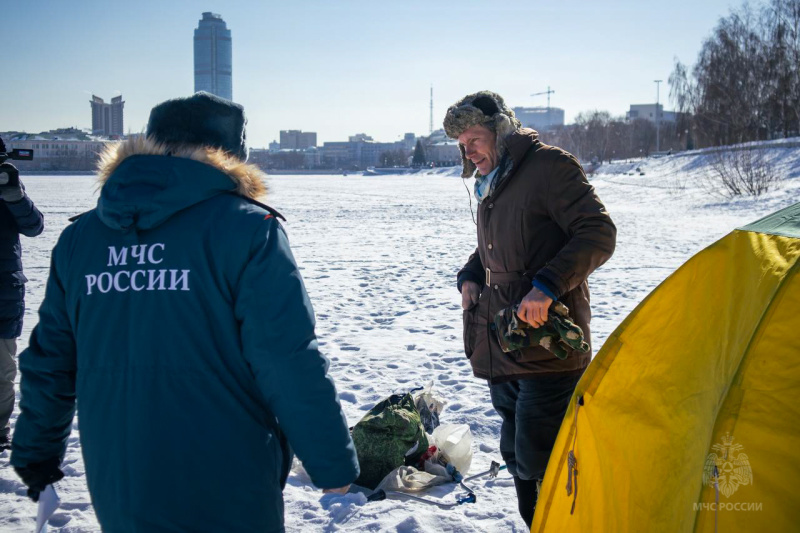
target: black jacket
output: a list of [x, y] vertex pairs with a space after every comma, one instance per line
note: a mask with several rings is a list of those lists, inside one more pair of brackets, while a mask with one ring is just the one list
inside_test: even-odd
[[16, 202], [6, 202], [0, 199], [0, 338], [6, 339], [17, 338], [21, 334], [24, 311], [24, 284], [27, 280], [22, 272], [20, 234], [30, 237], [35, 237], [41, 233], [44, 225], [43, 216], [27, 196]]

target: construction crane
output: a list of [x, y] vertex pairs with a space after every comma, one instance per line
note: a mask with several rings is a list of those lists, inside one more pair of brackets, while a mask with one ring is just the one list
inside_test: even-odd
[[547, 105], [548, 113], [549, 115], [550, 103], [550, 95], [555, 93], [555, 91], [550, 89], [550, 86], [547, 86], [547, 91], [530, 94], [533, 96], [547, 95]]
[[555, 93], [555, 91], [551, 89], [548, 85], [547, 91], [530, 94], [533, 96], [547, 95], [547, 128], [551, 127], [550, 106], [550, 95]]

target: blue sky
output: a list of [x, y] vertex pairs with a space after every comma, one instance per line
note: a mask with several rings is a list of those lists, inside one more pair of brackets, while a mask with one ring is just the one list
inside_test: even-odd
[[152, 107], [165, 99], [193, 93], [193, 33], [204, 10], [221, 14], [233, 35], [233, 99], [244, 105], [249, 118], [248, 135], [252, 147], [265, 147], [283, 129], [317, 130], [320, 142], [341, 139], [363, 131], [382, 141], [393, 141], [406, 132], [428, 134], [430, 85], [434, 85], [434, 121], [438, 128], [446, 108], [461, 96], [485, 88], [501, 93], [510, 105], [545, 105], [547, 99], [528, 95], [553, 87], [551, 105], [564, 108], [568, 123], [582, 110], [600, 109], [623, 115], [630, 104], [655, 102], [655, 79], [662, 79], [661, 100], [668, 98], [667, 80], [676, 57], [692, 65], [704, 39], [737, 2], [725, 0], [621, 1], [394, 1], [296, 0], [291, 2], [253, 1], [140, 0], [132, 2], [0, 0], [4, 21], [0, 39], [5, 67], [0, 79], [0, 131], [19, 130], [34, 132], [68, 126], [91, 127], [90, 94], [108, 99], [120, 93], [125, 97], [125, 130], [142, 131]]

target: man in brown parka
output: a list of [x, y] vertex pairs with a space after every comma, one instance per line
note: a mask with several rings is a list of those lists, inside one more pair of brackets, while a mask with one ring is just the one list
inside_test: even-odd
[[464, 320], [464, 346], [475, 376], [489, 381], [492, 402], [502, 419], [500, 450], [515, 481], [520, 513], [530, 527], [540, 483], [572, 393], [592, 354], [573, 352], [563, 361], [539, 345], [510, 353], [502, 352], [492, 327], [494, 315], [503, 308], [520, 302], [518, 317], [536, 327], [544, 325], [551, 304], [558, 299], [569, 308], [571, 319], [580, 326], [590, 344], [588, 275], [610, 258], [615, 248], [616, 228], [575, 157], [563, 150], [541, 143], [536, 131], [522, 127], [499, 95], [485, 90], [462, 98], [449, 108], [443, 125], [448, 136], [459, 141], [465, 178], [476, 176], [474, 191], [478, 204], [477, 229], [478, 247], [458, 274], [458, 287], [461, 292]]

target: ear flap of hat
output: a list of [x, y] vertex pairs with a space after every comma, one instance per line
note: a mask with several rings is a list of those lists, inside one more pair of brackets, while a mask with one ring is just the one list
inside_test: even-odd
[[496, 134], [496, 148], [499, 161], [506, 154], [507, 148], [505, 140], [510, 135], [519, 128], [518, 122], [504, 114], [499, 113], [494, 116], [494, 127]]
[[497, 114], [493, 117], [494, 121], [495, 131], [498, 137], [504, 139], [520, 127], [519, 121], [515, 120], [504, 114]]
[[466, 178], [473, 177], [477, 169], [475, 165], [471, 160], [466, 157], [464, 145], [459, 144], [459, 148], [461, 156], [462, 166], [462, 173], [461, 177]]

